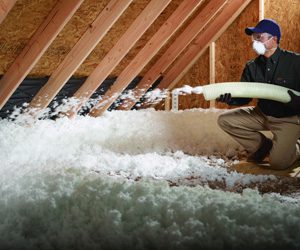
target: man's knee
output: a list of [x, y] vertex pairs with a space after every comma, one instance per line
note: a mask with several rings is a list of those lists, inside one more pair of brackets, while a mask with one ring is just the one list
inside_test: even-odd
[[222, 114], [220, 114], [217, 121], [218, 125], [223, 129], [226, 129], [228, 126], [229, 128], [228, 117], [225, 113]]
[[236, 123], [236, 117], [230, 113], [226, 112], [224, 113], [219, 115], [217, 122], [221, 129], [225, 131], [229, 131], [234, 127], [236, 127], [236, 125], [234, 126], [232, 125]]

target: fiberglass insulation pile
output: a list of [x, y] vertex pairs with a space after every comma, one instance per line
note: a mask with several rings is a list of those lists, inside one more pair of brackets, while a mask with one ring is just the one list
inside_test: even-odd
[[273, 176], [260, 176], [246, 175], [226, 171], [227, 163], [217, 155], [232, 157], [242, 148], [217, 127], [216, 120], [221, 111], [199, 109], [179, 112], [158, 112], [153, 110], [124, 112], [120, 111], [108, 112], [100, 118], [80, 117], [73, 119], [42, 120], [32, 123], [21, 116], [13, 122], [5, 120], [0, 120], [0, 249], [226, 249], [261, 249], [273, 246], [294, 249], [300, 248], [300, 200], [297, 195], [293, 197], [272, 193], [262, 195], [256, 190], [245, 189], [241, 194], [212, 189], [205, 185], [171, 187], [168, 182], [196, 176], [208, 181], [222, 181], [229, 187], [239, 183], [263, 182], [270, 179], [277, 179]]

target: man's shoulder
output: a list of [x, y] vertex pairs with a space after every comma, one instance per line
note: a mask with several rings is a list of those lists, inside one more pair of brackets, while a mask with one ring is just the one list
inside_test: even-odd
[[285, 57], [290, 58], [290, 57], [300, 59], [300, 53], [298, 53], [296, 52], [283, 49], [281, 49], [281, 56]]
[[251, 65], [256, 63], [257, 58], [253, 58], [255, 59], [252, 59], [246, 62], [247, 67], [248, 66], [252, 66]]
[[255, 57], [257, 58], [250, 59], [250, 60], [246, 62], [246, 67], [255, 67], [255, 65], [259, 63], [259, 57]]

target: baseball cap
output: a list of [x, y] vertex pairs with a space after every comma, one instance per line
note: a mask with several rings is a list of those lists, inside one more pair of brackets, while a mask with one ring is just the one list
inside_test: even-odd
[[252, 35], [254, 33], [268, 33], [278, 38], [278, 43], [279, 43], [281, 36], [281, 32], [280, 27], [275, 20], [269, 19], [263, 19], [254, 27], [248, 27], [245, 29], [245, 33], [248, 35]]

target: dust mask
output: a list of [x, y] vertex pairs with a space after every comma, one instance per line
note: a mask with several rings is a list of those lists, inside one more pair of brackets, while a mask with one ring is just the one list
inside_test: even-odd
[[269, 41], [271, 39], [272, 39], [272, 37], [265, 42], [263, 43], [259, 41], [254, 40], [253, 43], [253, 48], [255, 52], [259, 55], [263, 55], [265, 54], [267, 50], [264, 44], [265, 43]]
[[255, 52], [259, 55], [264, 55], [266, 52], [266, 48], [264, 44], [264, 43], [257, 41], [253, 41], [253, 48]]

